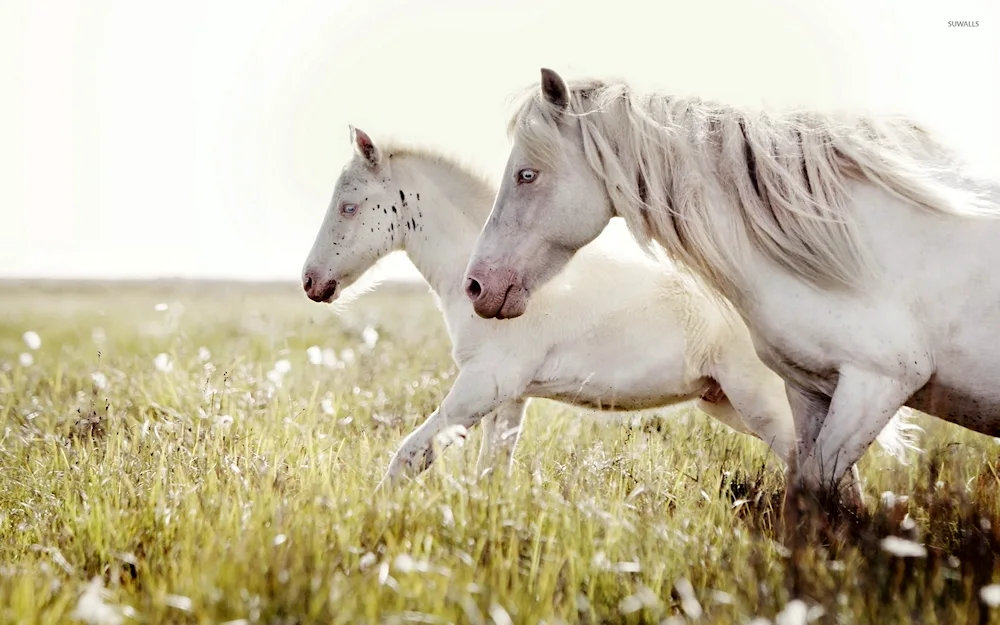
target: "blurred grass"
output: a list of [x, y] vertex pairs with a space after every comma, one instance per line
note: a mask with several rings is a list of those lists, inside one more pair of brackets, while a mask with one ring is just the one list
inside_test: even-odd
[[[1000, 622], [980, 600], [980, 588], [998, 580], [1000, 492], [995, 441], [925, 418], [927, 452], [904, 469], [873, 448], [862, 462], [871, 515], [853, 520], [820, 515], [794, 552], [779, 544], [774, 526], [784, 479], [764, 446], [694, 413], [639, 419], [593, 419], [554, 403], [534, 402], [510, 478], [477, 480], [473, 471], [479, 438], [449, 452], [426, 474], [393, 495], [371, 496], [398, 442], [442, 400], [456, 372], [443, 324], [428, 293], [386, 291], [365, 295], [340, 314], [307, 301], [293, 287], [260, 285], [113, 284], [0, 285], [0, 623], [62, 623], [90, 615], [94, 622], [191, 623], [558, 623], [645, 623], [678, 622], [747, 623], [754, 617], [792, 619], [801, 599], [814, 622], [863, 623], [912, 622], [939, 623]], [[880, 548], [889, 532], [927, 546], [925, 557], [901, 558]], [[910, 499], [892, 506], [879, 502], [884, 490]], [[22, 339], [26, 330], [38, 333], [42, 345], [34, 351]], [[326, 350], [326, 363], [311, 364], [307, 349]]]

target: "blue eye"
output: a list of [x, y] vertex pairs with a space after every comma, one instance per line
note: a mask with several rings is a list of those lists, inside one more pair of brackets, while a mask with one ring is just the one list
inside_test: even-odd
[[354, 215], [359, 207], [355, 204], [344, 203], [341, 208], [341, 212], [346, 215]]
[[519, 171], [517, 177], [518, 183], [528, 184], [533, 182], [537, 179], [538, 175], [538, 171], [530, 168], [526, 168]]

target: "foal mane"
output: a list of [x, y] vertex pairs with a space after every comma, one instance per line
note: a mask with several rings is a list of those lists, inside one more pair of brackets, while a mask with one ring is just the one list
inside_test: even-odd
[[469, 181], [478, 193], [493, 197], [496, 193], [496, 187], [489, 177], [480, 172], [462, 160], [437, 150], [398, 141], [391, 140], [386, 142], [382, 149], [390, 159], [410, 159], [424, 163], [434, 164]]
[[953, 174], [954, 156], [923, 128], [907, 118], [831, 115], [805, 110], [782, 112], [753, 111], [688, 97], [635, 93], [622, 81], [581, 80], [569, 83], [570, 99], [567, 110], [558, 110], [543, 97], [539, 85], [528, 90], [509, 122], [508, 132], [534, 161], [552, 166], [561, 160], [562, 132], [568, 119], [579, 121], [586, 160], [605, 186], [616, 213], [624, 218], [638, 241], [649, 250], [654, 241], [673, 259], [730, 299], [739, 297], [737, 287], [751, 254], [757, 252], [795, 276], [823, 289], [856, 288], [871, 270], [871, 261], [848, 205], [850, 181], [867, 181], [929, 213], [958, 216], [998, 215], [997, 209], [974, 194], [941, 182], [941, 174]]

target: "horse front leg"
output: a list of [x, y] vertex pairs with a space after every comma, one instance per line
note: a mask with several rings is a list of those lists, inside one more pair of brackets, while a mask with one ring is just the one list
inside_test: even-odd
[[509, 473], [512, 467], [514, 451], [521, 434], [522, 425], [527, 405], [527, 400], [521, 398], [503, 403], [496, 412], [483, 420], [483, 440], [477, 464], [477, 474], [481, 474], [492, 467], [501, 466]]
[[807, 390], [786, 381], [785, 386], [786, 397], [792, 413], [796, 440], [794, 455], [788, 465], [786, 473], [786, 489], [782, 509], [782, 520], [786, 541], [797, 537], [800, 515], [803, 511], [804, 495], [800, 486], [801, 460], [811, 455], [823, 424], [828, 415], [831, 402], [831, 398], [816, 392]]
[[520, 390], [509, 379], [499, 380], [496, 373], [487, 368], [465, 367], [460, 370], [453, 386], [440, 405], [425, 422], [405, 438], [391, 461], [388, 469], [377, 490], [397, 484], [405, 477], [417, 474], [427, 469], [437, 457], [436, 442], [442, 449], [454, 441], [454, 435], [438, 442], [438, 436], [452, 427], [458, 428], [457, 436], [464, 436], [464, 432], [478, 423], [485, 416], [513, 398], [520, 396]]
[[850, 366], [841, 367], [828, 413], [810, 453], [801, 457], [799, 478], [801, 486], [823, 492], [839, 486], [846, 473], [861, 457], [912, 394], [924, 384], [929, 376], [912, 376], [908, 381], [866, 371]]

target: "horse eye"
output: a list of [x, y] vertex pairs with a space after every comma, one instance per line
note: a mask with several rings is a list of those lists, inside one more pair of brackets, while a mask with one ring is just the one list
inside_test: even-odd
[[346, 215], [352, 215], [356, 213], [358, 207], [354, 204], [343, 204], [341, 210], [341, 212]]
[[518, 183], [531, 183], [538, 177], [538, 172], [533, 169], [528, 168], [518, 171]]

